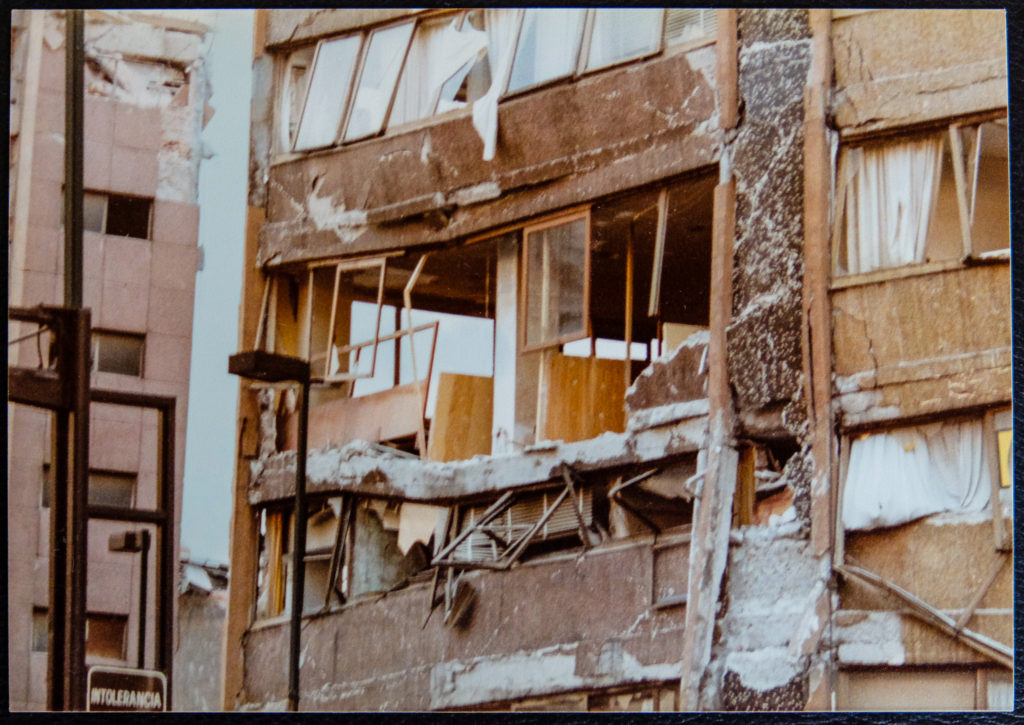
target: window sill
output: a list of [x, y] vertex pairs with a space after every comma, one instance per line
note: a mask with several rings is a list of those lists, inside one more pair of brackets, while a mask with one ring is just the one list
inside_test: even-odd
[[935, 274], [977, 266], [996, 264], [1007, 264], [1010, 259], [1009, 250], [998, 250], [979, 256], [938, 262], [934, 262], [875, 270], [864, 273], [845, 275], [833, 279], [830, 286], [832, 292], [852, 287], [863, 286], [905, 278]]

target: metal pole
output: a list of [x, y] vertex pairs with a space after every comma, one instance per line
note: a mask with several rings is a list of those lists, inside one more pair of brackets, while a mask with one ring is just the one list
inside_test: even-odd
[[176, 406], [174, 398], [170, 398], [160, 409], [160, 508], [164, 515], [164, 522], [158, 529], [157, 552], [160, 560], [157, 566], [158, 586], [158, 622], [155, 646], [155, 668], [164, 672], [167, 682], [166, 710], [172, 711], [173, 675], [173, 635], [175, 599], [174, 580], [176, 567], [174, 535], [176, 518], [175, 513], [176, 494], [175, 489]]
[[54, 414], [53, 441], [51, 461], [50, 504], [50, 536], [48, 637], [47, 706], [50, 711], [64, 710], [65, 696], [64, 689], [69, 673], [66, 669], [66, 634], [67, 600], [66, 596], [67, 556], [67, 505], [69, 461], [68, 446], [70, 423], [68, 410], [57, 410]]
[[83, 139], [84, 117], [83, 105], [84, 71], [84, 22], [82, 10], [66, 10], [67, 31], [65, 67], [65, 167], [64, 214], [65, 236], [64, 259], [64, 304], [68, 307], [81, 307], [83, 262], [82, 241], [83, 211]]
[[298, 429], [295, 492], [293, 561], [292, 568], [292, 596], [289, 639], [289, 664], [288, 705], [290, 711], [298, 711], [299, 703], [299, 660], [301, 633], [301, 623], [304, 595], [304, 580], [306, 537], [306, 499], [305, 495], [308, 419], [310, 383], [308, 377], [302, 381], [300, 414]]
[[146, 623], [147, 592], [148, 586], [148, 560], [150, 545], [150, 532], [143, 528], [140, 533], [140, 584], [138, 630], [137, 661], [139, 669], [145, 669], [145, 661], [144, 657], [145, 651], [146, 631], [145, 627]]
[[[67, 617], [68, 642], [65, 653], [68, 661], [66, 668], [64, 708], [85, 710], [85, 661], [87, 518], [87, 497], [89, 448], [89, 357], [90, 316], [87, 310], [73, 316], [73, 338], [75, 389], [71, 428], [71, 484], [68, 515], [68, 559], [65, 583], [70, 593]], [[82, 307], [82, 220], [83, 158], [84, 18], [82, 10], [66, 10], [64, 219], [65, 231], [64, 266], [64, 306], [77, 310]]]

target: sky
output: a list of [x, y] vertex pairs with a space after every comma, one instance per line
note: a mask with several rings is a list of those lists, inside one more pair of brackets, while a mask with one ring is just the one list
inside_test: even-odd
[[199, 181], [199, 243], [202, 249], [203, 267], [197, 274], [195, 299], [180, 545], [195, 560], [228, 564], [232, 482], [234, 465], [238, 378], [227, 373], [228, 356], [237, 351], [237, 329], [243, 259], [248, 162], [253, 10], [217, 10], [191, 11], [214, 29], [207, 37], [209, 51], [208, 66], [212, 91], [209, 103], [215, 112], [202, 134], [207, 156], [201, 163]]

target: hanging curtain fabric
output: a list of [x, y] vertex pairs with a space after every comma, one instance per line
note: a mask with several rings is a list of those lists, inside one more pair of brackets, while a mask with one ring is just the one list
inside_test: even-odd
[[842, 502], [842, 522], [847, 530], [869, 529], [898, 525], [939, 511], [981, 511], [988, 505], [991, 484], [984, 454], [983, 428], [980, 421], [940, 423], [877, 433], [853, 441]]
[[487, 92], [474, 102], [472, 112], [474, 125], [484, 144], [483, 160], [491, 160], [495, 156], [498, 121], [498, 100], [512, 61], [512, 55], [522, 10], [517, 8], [488, 8], [485, 12], [485, 22], [488, 52], [492, 82]]
[[845, 188], [845, 222], [846, 258], [839, 261], [844, 272], [852, 274], [922, 262], [924, 258], [927, 233], [937, 194], [942, 159], [943, 139], [941, 135], [897, 144], [868, 146], [846, 150], [843, 165], [846, 169]]
[[[468, 25], [462, 30], [457, 29], [458, 17], [454, 20], [421, 24], [413, 38], [391, 114], [390, 126], [419, 119], [434, 114], [442, 85], [475, 59], [486, 48], [488, 39], [487, 34]], [[440, 111], [448, 110], [453, 107], [449, 105]]]

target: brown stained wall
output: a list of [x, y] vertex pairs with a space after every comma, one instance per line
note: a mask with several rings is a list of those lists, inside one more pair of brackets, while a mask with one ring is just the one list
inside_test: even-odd
[[269, 223], [261, 231], [260, 262], [278, 263], [325, 256], [413, 246], [454, 239], [679, 174], [714, 162], [718, 154], [717, 136], [702, 124], [716, 115], [713, 81], [697, 64], [713, 67], [713, 47], [621, 67], [500, 103], [497, 157], [489, 163], [481, 160], [482, 144], [467, 113], [420, 128], [282, 163], [270, 169], [268, 189]]
[[[636, 543], [607, 545], [581, 555], [525, 564], [504, 573], [478, 572], [465, 576], [478, 595], [466, 626], [458, 629], [444, 627], [442, 610], [435, 611], [425, 626], [430, 584], [415, 585], [378, 599], [358, 603], [332, 615], [307, 619], [303, 627], [302, 708], [326, 710], [424, 710], [510, 699], [549, 692], [605, 686], [627, 681], [677, 678], [685, 607], [652, 609], [653, 556], [649, 539]], [[287, 648], [287, 626], [283, 624], [250, 630], [245, 639], [245, 700], [254, 707], [281, 705], [286, 693], [286, 671], [282, 665]], [[552, 668], [539, 677], [537, 668]], [[688, 545], [677, 541], [684, 555]], [[374, 633], [369, 647], [367, 633]], [[675, 586], [685, 589], [685, 580]]]
[[[846, 533], [846, 561], [874, 573], [899, 586], [955, 619], [987, 582], [995, 565], [1002, 558], [1004, 563], [996, 579], [978, 605], [978, 611], [967, 624], [967, 628], [1011, 646], [1013, 642], [1013, 574], [1010, 556], [994, 551], [992, 521], [981, 515], [961, 515], [947, 514], [932, 517], [904, 526], [870, 532]], [[969, 648], [951, 640], [949, 636], [905, 614], [894, 631], [907, 664], [960, 663], [989, 662], [986, 658]], [[844, 580], [839, 588], [840, 608], [834, 619], [839, 643], [858, 640], [857, 627], [863, 628], [870, 617], [883, 622], [879, 617], [900, 618], [901, 603], [858, 581]], [[840, 649], [840, 660], [855, 658]], [[884, 642], [875, 641], [876, 651], [880, 651]]]
[[889, 9], [837, 19], [833, 26], [833, 49], [835, 60], [835, 94], [833, 108], [837, 124], [845, 130], [865, 131], [926, 121], [1006, 106], [1007, 99], [1006, 17], [1003, 10], [911, 10]]
[[1009, 401], [1010, 389], [1010, 266], [1001, 263], [899, 278], [836, 290], [832, 293], [835, 370], [845, 424], [887, 417], [906, 417]]

